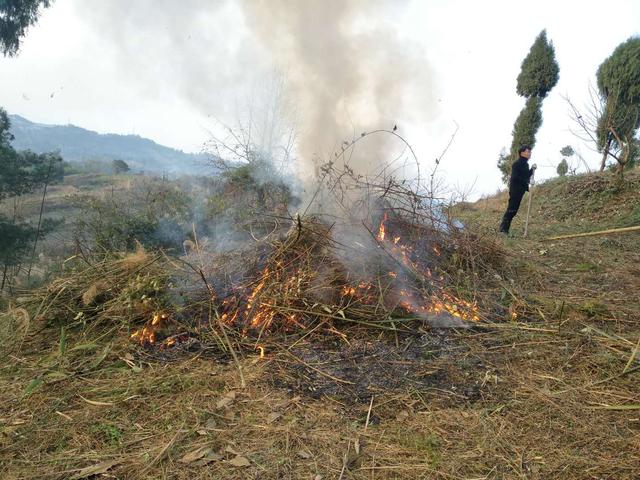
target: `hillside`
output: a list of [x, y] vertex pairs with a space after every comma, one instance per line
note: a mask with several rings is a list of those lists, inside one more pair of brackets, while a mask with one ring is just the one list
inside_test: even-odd
[[[529, 229], [531, 239], [547, 236], [640, 225], [640, 167], [625, 173], [625, 179], [621, 184], [612, 173], [594, 173], [575, 176], [558, 177], [533, 187], [533, 194]], [[472, 204], [465, 203], [457, 206], [454, 211], [486, 233], [495, 232], [506, 207], [508, 197], [507, 191], [486, 197]], [[526, 194], [518, 214], [514, 219], [512, 232], [518, 237], [522, 235], [528, 198]]]
[[40, 153], [59, 151], [66, 161], [73, 162], [88, 160], [106, 160], [121, 159], [128, 163], [134, 171], [144, 171], [158, 173], [192, 173], [201, 172], [206, 159], [204, 155], [187, 153], [158, 144], [151, 140], [135, 135], [102, 134], [72, 125], [48, 125], [32, 122], [18, 115], [10, 115], [11, 132], [14, 136], [13, 146], [19, 150], [30, 150]]
[[[0, 477], [13, 478], [346, 479], [636, 479], [640, 466], [640, 297], [640, 233], [548, 241], [547, 236], [639, 224], [640, 172], [636, 171], [620, 187], [609, 173], [560, 178], [534, 187], [529, 237], [521, 238], [524, 208], [513, 222], [514, 239], [495, 233], [507, 199], [504, 193], [453, 207], [453, 215], [463, 221], [466, 229], [435, 250], [439, 259], [451, 261], [452, 268], [443, 270], [453, 294], [473, 296], [474, 305], [483, 306], [480, 321], [461, 328], [442, 329], [423, 324], [414, 329], [406, 318], [383, 318], [381, 323], [359, 320], [348, 302], [333, 310], [322, 301], [298, 307], [320, 311], [318, 323], [294, 323], [292, 330], [255, 336], [228, 324], [223, 337], [214, 323], [201, 325], [202, 318], [212, 318], [212, 288], [205, 273], [209, 261], [236, 256], [243, 267], [275, 252], [274, 268], [255, 279], [245, 267], [241, 279], [256, 307], [287, 306], [286, 297], [304, 288], [308, 271], [332, 272], [329, 282], [337, 282], [329, 248], [319, 223], [307, 230], [283, 222], [284, 240], [256, 241], [255, 247], [210, 258], [195, 245], [195, 254], [178, 259], [142, 250], [102, 260], [69, 258], [58, 279], [39, 290], [20, 293], [0, 319], [0, 347], [8, 360], [0, 366]], [[174, 343], [139, 342], [146, 329], [166, 317], [154, 314], [170, 300], [180, 307], [163, 327], [175, 334], [164, 337]], [[389, 219], [386, 245], [396, 245]], [[195, 275], [195, 283], [180, 281], [185, 274]], [[233, 272], [220, 266], [221, 276], [233, 276]], [[294, 274], [278, 278], [280, 267]], [[192, 297], [197, 285], [206, 295]], [[327, 285], [312, 282], [315, 291]], [[376, 308], [385, 301], [381, 293]]]
[[[583, 237], [559, 240], [545, 240], [550, 237], [598, 231], [640, 225], [640, 168], [627, 174], [621, 185], [611, 173], [586, 174], [553, 179], [533, 188], [528, 238], [522, 238], [528, 197], [524, 198], [522, 206], [512, 225], [511, 231], [515, 238], [497, 237], [513, 254], [527, 263], [526, 271], [521, 271], [521, 281], [529, 291], [528, 300], [547, 308], [571, 308], [592, 319], [611, 321], [618, 328], [637, 332], [640, 307], [638, 292], [640, 288], [640, 232]], [[472, 204], [458, 205], [454, 210], [470, 227], [483, 235], [494, 236], [507, 203], [507, 193], [503, 192]]]

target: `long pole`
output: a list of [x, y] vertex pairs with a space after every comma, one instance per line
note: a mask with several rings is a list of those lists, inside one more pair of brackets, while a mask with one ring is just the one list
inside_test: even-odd
[[528, 229], [528, 225], [530, 216], [530, 212], [532, 197], [534, 182], [534, 177], [535, 171], [534, 171], [531, 176], [531, 186], [529, 190], [528, 201], [526, 217], [523, 237], [527, 237]]
[[640, 224], [639, 226], [635, 226], [619, 228], [597, 231], [588, 232], [584, 233], [572, 234], [550, 237], [542, 239], [544, 241], [558, 240], [583, 237], [611, 234], [618, 234], [631, 232], [640, 231]]

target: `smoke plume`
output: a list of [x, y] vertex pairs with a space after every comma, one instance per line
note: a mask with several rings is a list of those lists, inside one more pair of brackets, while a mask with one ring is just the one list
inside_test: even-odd
[[[423, 52], [406, 40], [402, 40], [398, 31], [385, 21], [399, 4], [395, 2], [352, 0], [315, 0], [293, 3], [286, 0], [273, 0], [266, 2], [241, 0], [249, 28], [269, 50], [272, 60], [279, 69], [287, 72], [288, 83], [302, 117], [300, 131], [299, 156], [307, 161], [318, 155], [326, 157], [344, 140], [349, 140], [363, 132], [381, 128], [391, 129], [396, 122], [404, 123], [429, 119], [434, 110], [430, 74]], [[374, 139], [351, 166], [364, 174], [381, 161], [381, 144]]]
[[[237, 114], [238, 100], [275, 71], [284, 76], [288, 100], [295, 106], [296, 116], [298, 172], [312, 172], [313, 161], [327, 159], [342, 142], [359, 136], [362, 132], [380, 128], [391, 129], [396, 124], [425, 124], [435, 116], [432, 79], [425, 54], [420, 48], [402, 36], [397, 14], [403, 3], [383, 0], [309, 0], [292, 2], [288, 0], [247, 0], [229, 1], [186, 0], [179, 3], [169, 0], [112, 0], [108, 2], [78, 2], [76, 6], [95, 28], [97, 35], [109, 36], [114, 50], [111, 54], [123, 64], [123, 75], [146, 79], [144, 94], [161, 96], [175, 91], [205, 116], [213, 116], [231, 122], [230, 117]], [[364, 174], [381, 165], [387, 152], [382, 140], [371, 139], [364, 142], [349, 166]]]

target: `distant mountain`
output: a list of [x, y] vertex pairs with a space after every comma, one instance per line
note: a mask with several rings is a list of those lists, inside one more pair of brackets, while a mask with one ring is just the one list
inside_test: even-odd
[[18, 115], [10, 115], [11, 131], [14, 136], [13, 146], [18, 150], [31, 150], [37, 153], [59, 151], [64, 160], [71, 162], [94, 160], [111, 161], [115, 159], [123, 160], [135, 171], [174, 173], [201, 173], [206, 171], [205, 163], [206, 157], [202, 154], [193, 154], [160, 145], [151, 140], [135, 135], [102, 134], [72, 125], [46, 125], [32, 122]]

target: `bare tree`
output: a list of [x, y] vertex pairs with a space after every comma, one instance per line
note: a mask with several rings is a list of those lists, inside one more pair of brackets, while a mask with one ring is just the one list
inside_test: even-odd
[[[620, 124], [619, 119], [614, 118], [616, 99], [610, 96], [608, 100], [604, 98], [590, 84], [589, 89], [589, 102], [583, 109], [579, 109], [567, 96], [563, 97], [569, 106], [570, 110], [570, 116], [577, 128], [570, 130], [576, 137], [590, 145], [592, 150], [602, 154], [599, 171], [604, 171], [608, 158], [613, 158], [618, 164], [617, 172], [622, 179], [624, 169], [629, 161], [633, 138], [630, 138], [628, 134], [621, 134], [616, 126]], [[630, 108], [628, 114], [636, 114]]]
[[267, 81], [260, 92], [248, 99], [246, 107], [236, 112], [234, 126], [219, 120], [215, 127], [216, 132], [210, 131], [210, 139], [204, 145], [204, 151], [210, 154], [210, 164], [223, 171], [228, 171], [243, 165], [264, 162], [270, 163], [279, 173], [285, 173], [290, 167], [296, 141], [295, 116], [293, 110], [286, 97], [286, 85], [282, 76], [274, 75], [271, 81]]

